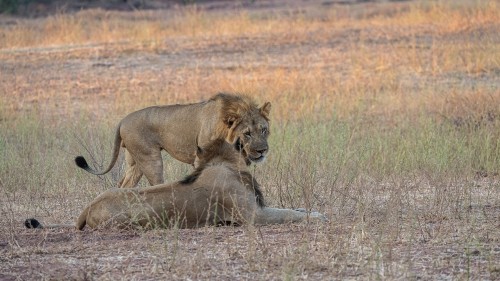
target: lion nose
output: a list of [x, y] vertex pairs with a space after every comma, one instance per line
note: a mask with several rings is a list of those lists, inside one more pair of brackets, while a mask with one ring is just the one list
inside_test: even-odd
[[262, 155], [264, 155], [267, 151], [269, 149], [265, 148], [263, 149], [258, 150], [256, 151]]

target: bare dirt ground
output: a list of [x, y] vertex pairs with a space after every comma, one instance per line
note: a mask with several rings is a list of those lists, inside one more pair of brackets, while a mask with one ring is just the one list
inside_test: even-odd
[[[497, 213], [481, 222], [477, 222], [472, 229], [461, 229], [461, 220], [446, 219], [435, 223], [427, 223], [422, 229], [411, 234], [417, 236], [394, 240], [381, 237], [374, 237], [360, 229], [353, 229], [353, 218], [337, 218], [327, 226], [299, 225], [267, 226], [254, 229], [225, 227], [190, 230], [163, 230], [144, 232], [49, 230], [37, 231], [15, 228], [9, 237], [3, 238], [0, 247], [1, 255], [0, 280], [95, 280], [126, 279], [153, 280], [166, 278], [174, 280], [204, 280], [208, 279], [227, 280], [270, 280], [289, 279], [320, 280], [355, 279], [370, 280], [374, 279], [421, 280], [447, 279], [451, 276], [458, 276], [462, 279], [495, 280], [499, 278], [498, 261], [500, 257], [500, 248], [498, 244], [498, 225], [487, 225], [498, 223], [500, 210], [486, 210], [482, 212]], [[466, 240], [475, 233], [484, 233], [489, 232], [486, 236], [475, 237], [480, 243], [468, 244]], [[372, 217], [368, 219], [367, 232], [375, 223]]]
[[[120, 231], [28, 230], [22, 224], [23, 219], [15, 219], [27, 212], [17, 210], [13, 198], [2, 198], [2, 227], [8, 227], [0, 232], [0, 280], [156, 280], [160, 279], [177, 280], [366, 280], [383, 279], [414, 280], [459, 279], [500, 280], [500, 207], [498, 199], [489, 195], [498, 193], [498, 179], [474, 179], [475, 187], [483, 187], [491, 192], [486, 195], [472, 192], [470, 196], [482, 204], [461, 206], [453, 217], [433, 216], [431, 211], [399, 224], [383, 220], [389, 217], [396, 220], [414, 215], [417, 211], [391, 216], [390, 198], [366, 210], [363, 216], [337, 216], [334, 210], [326, 213], [332, 220], [324, 225], [295, 225], [255, 227], [224, 227], [189, 230], [158, 230], [146, 232]], [[415, 37], [408, 35], [406, 29], [395, 26], [390, 30], [348, 28], [309, 33], [299, 38], [290, 33], [281, 36], [219, 37], [193, 42], [188, 38], [177, 37], [159, 42], [88, 43], [80, 45], [8, 49], [0, 50], [0, 83], [1, 101], [9, 111], [38, 116], [56, 126], [65, 120], [91, 114], [98, 120], [108, 119], [113, 124], [122, 117], [117, 111], [128, 112], [131, 107], [122, 108], [123, 97], [135, 97], [130, 91], [151, 92], [149, 97], [140, 96], [132, 107], [139, 108], [168, 94], [168, 101], [182, 102], [205, 98], [221, 88], [213, 73], [238, 78], [260, 70], [291, 72], [298, 69], [308, 68], [333, 73], [331, 77], [340, 80], [351, 70], [352, 65], [340, 60], [355, 42], [362, 41], [369, 46], [376, 46], [382, 54], [394, 44], [413, 43]], [[399, 0], [381, 7], [370, 1], [254, 1], [233, 3], [229, 1], [206, 2], [199, 5], [209, 13], [224, 13], [246, 9], [263, 13], [301, 13], [302, 7], [350, 5], [362, 14], [403, 4]], [[463, 83], [463, 87], [500, 86], [499, 69], [470, 77], [459, 72], [424, 76], [410, 76], [401, 81], [403, 89], [413, 89], [434, 83], [435, 87], [444, 88]], [[498, 25], [478, 30], [467, 30], [441, 37], [441, 41], [463, 43], [478, 36], [489, 36], [494, 44], [500, 44]], [[127, 10], [133, 5], [157, 8], [159, 4], [153, 1], [130, 2], [122, 6], [105, 8]], [[418, 48], [430, 48], [436, 39], [424, 34], [416, 38]], [[411, 200], [423, 200], [422, 208], [426, 208], [427, 185], [423, 184], [413, 194], [423, 199], [405, 198]], [[44, 15], [54, 7], [34, 7], [33, 15]], [[167, 89], [189, 88], [190, 96]], [[402, 229], [391, 229], [389, 236], [379, 235], [395, 224]], [[7, 122], [12, 114], [0, 115], [0, 122]], [[173, 6], [164, 5], [167, 10], [158, 13], [170, 13]], [[276, 109], [278, 116], [288, 116]], [[9, 25], [10, 17], [4, 23]]]

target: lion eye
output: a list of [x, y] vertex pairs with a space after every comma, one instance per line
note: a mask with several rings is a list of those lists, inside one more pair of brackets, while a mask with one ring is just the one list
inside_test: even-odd
[[251, 132], [249, 131], [247, 132], [246, 133], [245, 131], [244, 136], [249, 138], [250, 136], [251, 138]]
[[262, 128], [262, 133], [263, 135], [267, 134], [267, 130], [268, 132], [267, 128]]

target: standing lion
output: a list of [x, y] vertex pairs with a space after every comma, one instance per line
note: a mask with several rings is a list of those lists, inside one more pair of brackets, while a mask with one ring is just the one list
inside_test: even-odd
[[81, 156], [76, 157], [75, 161], [78, 166], [95, 175], [102, 175], [110, 171], [115, 164], [121, 147], [125, 148], [125, 157], [127, 165], [125, 174], [119, 183], [119, 187], [135, 187], [144, 174], [151, 185], [156, 185], [164, 182], [161, 151], [164, 150], [177, 160], [190, 164], [195, 164], [195, 155], [198, 146], [203, 147], [217, 139], [223, 139], [232, 144], [236, 144], [245, 154], [247, 163], [263, 161], [268, 151], [269, 119], [271, 104], [267, 102], [259, 108], [250, 97], [222, 93], [216, 95], [207, 101], [192, 104], [159, 106], [150, 107], [131, 113], [121, 120], [116, 129], [112, 161], [104, 171], [97, 171], [90, 168], [85, 159]]

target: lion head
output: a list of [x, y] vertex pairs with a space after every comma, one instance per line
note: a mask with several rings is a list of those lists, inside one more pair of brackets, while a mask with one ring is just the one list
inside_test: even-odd
[[224, 94], [218, 94], [213, 98], [222, 100], [223, 105], [221, 109], [221, 115], [222, 123], [218, 130], [223, 133], [227, 142], [234, 144], [239, 151], [244, 154], [247, 160], [251, 162], [260, 162], [264, 160], [269, 149], [267, 140], [270, 132], [269, 127], [269, 115], [271, 107], [270, 102], [266, 102], [260, 108], [249, 96], [239, 96]]

